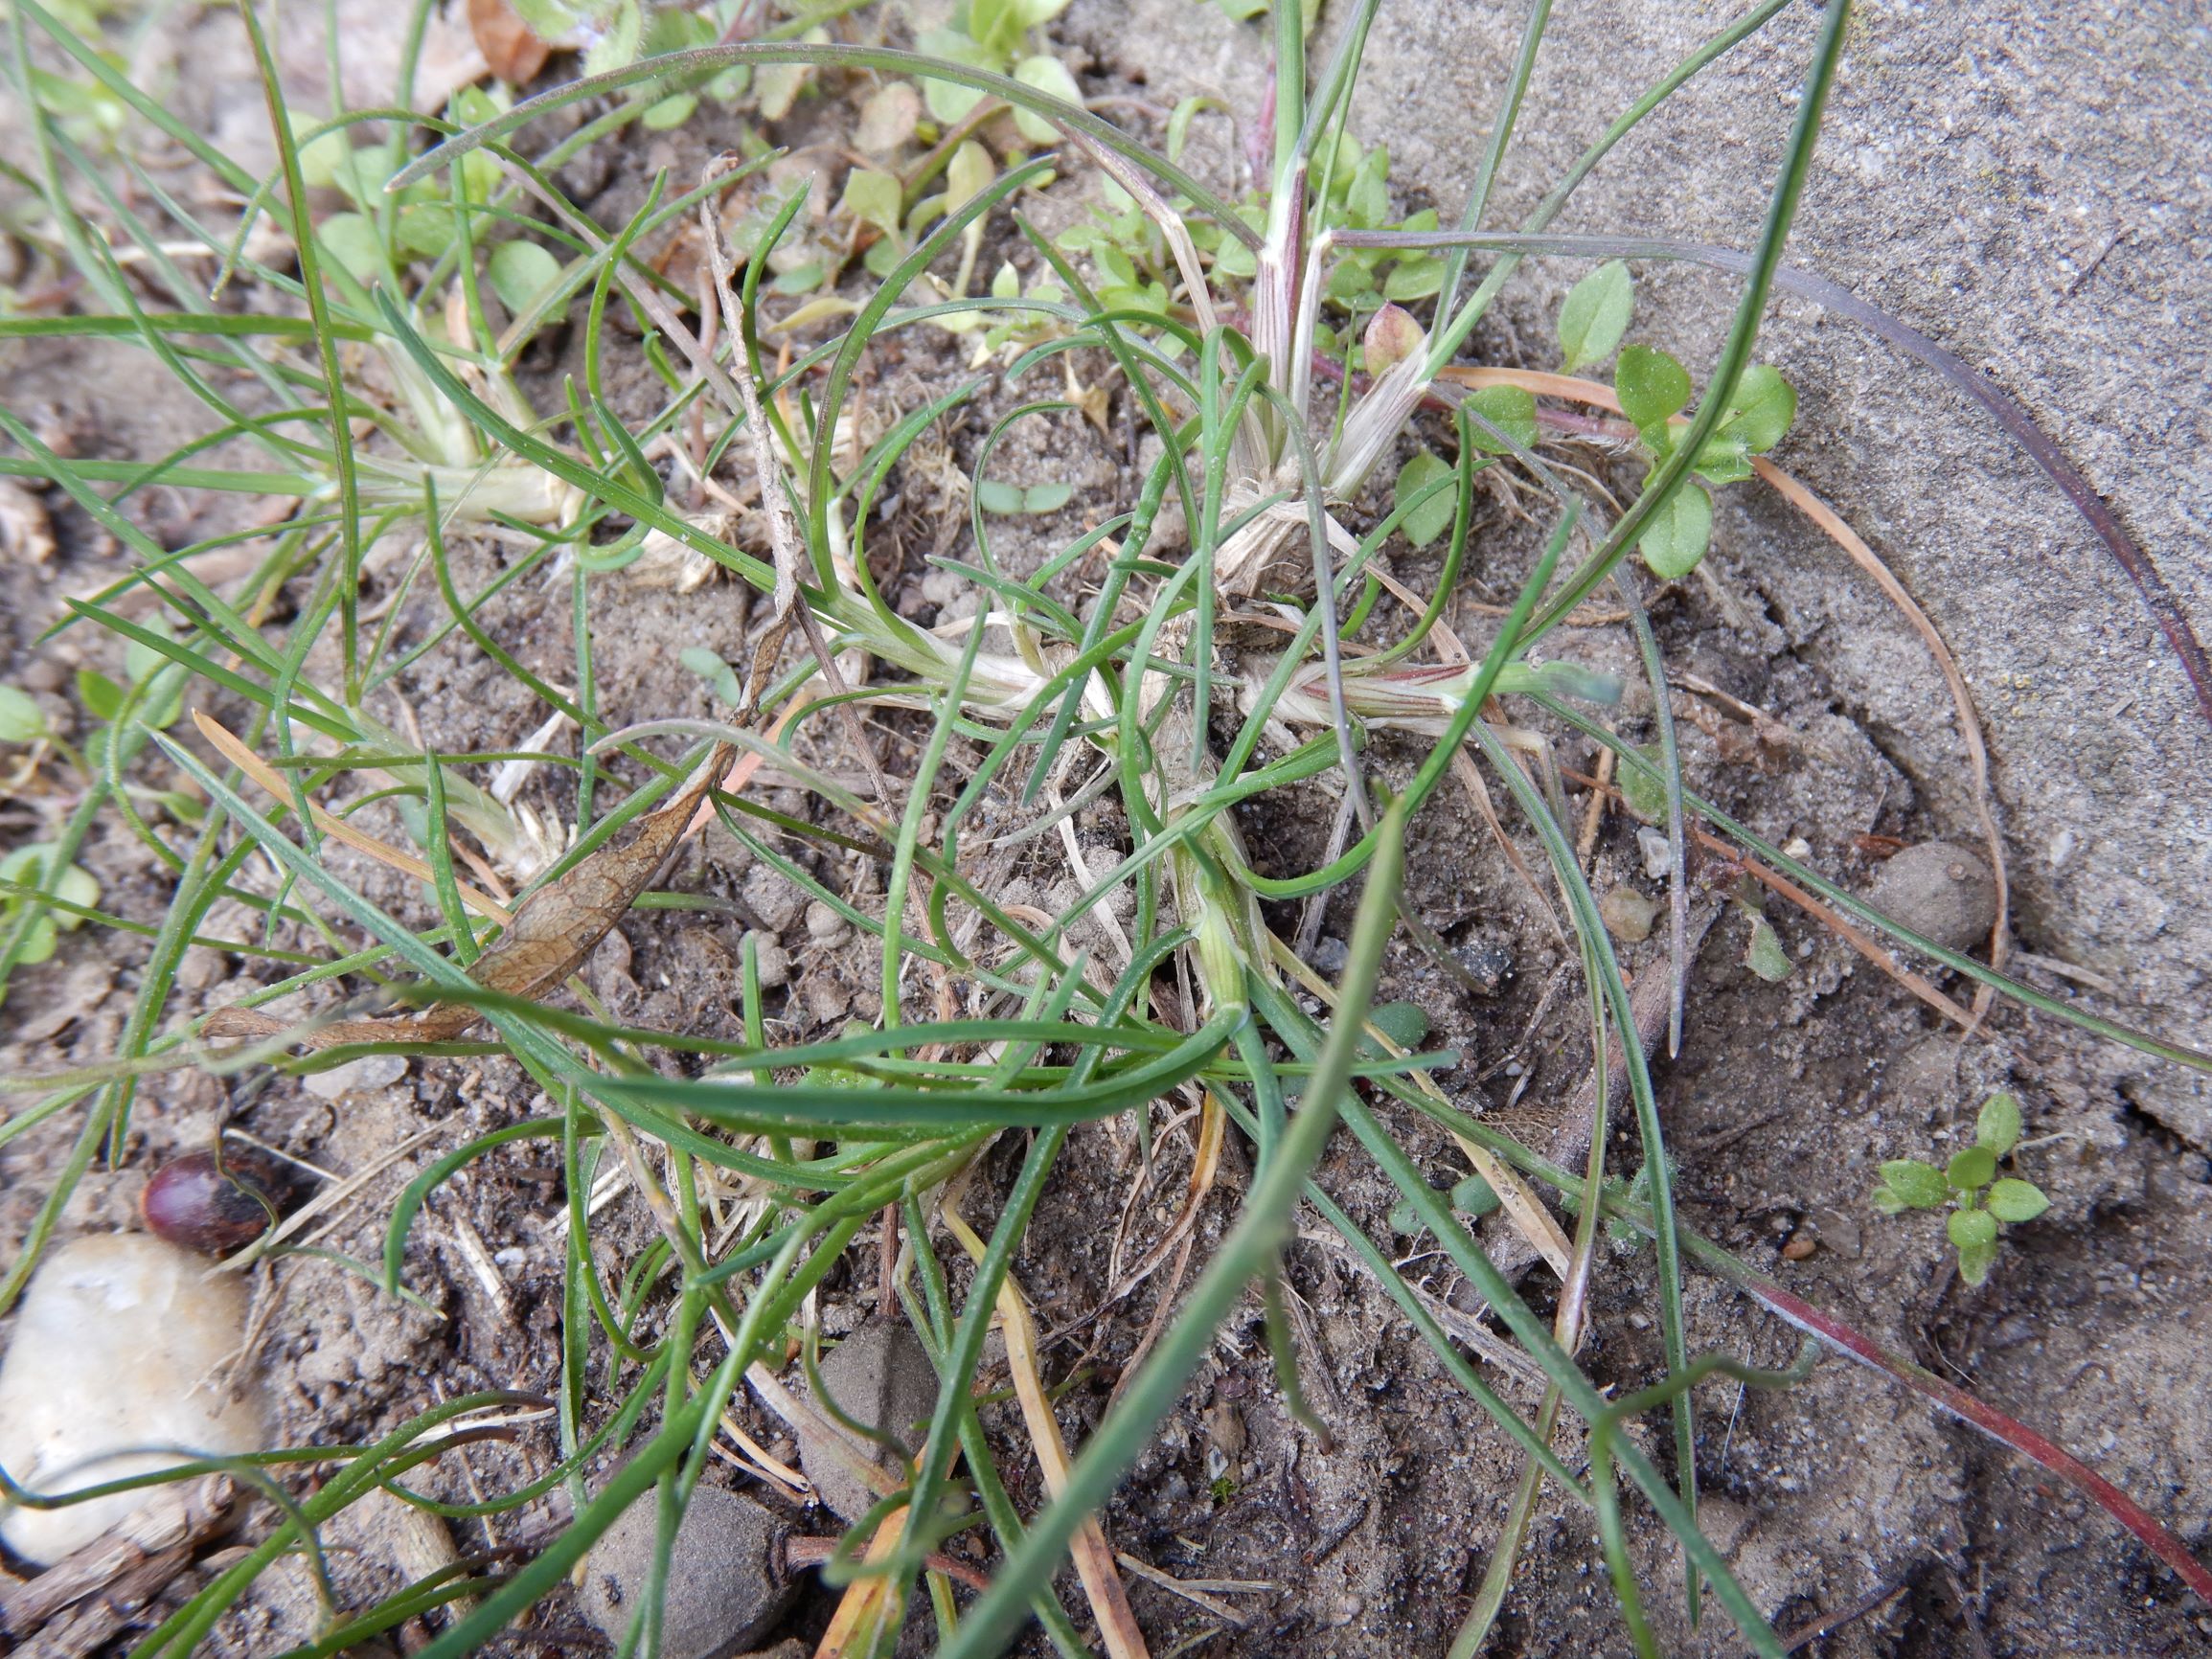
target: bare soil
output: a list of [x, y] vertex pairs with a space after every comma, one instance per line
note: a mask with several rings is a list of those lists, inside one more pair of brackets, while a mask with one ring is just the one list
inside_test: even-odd
[[[2137, 1108], [2138, 1063], [1999, 1006], [1969, 1041], [1810, 917], [1767, 905], [1795, 971], [1768, 985], [1745, 966], [1749, 919], [1725, 910], [1698, 954], [1681, 1053], [1656, 1070], [1687, 1224], [2073, 1448], [2202, 1551], [2212, 1518], [2212, 1421], [2200, 1325], [2212, 1302], [2212, 1170], [2205, 1140]], [[1517, 1475], [1517, 1456], [1312, 1216], [1288, 1261], [1301, 1357], [1327, 1441], [1290, 1421], [1251, 1305], [1232, 1323], [1105, 1518], [1115, 1546], [1177, 1578], [1247, 1580], [1237, 1627], [1141, 1579], [1129, 1592], [1153, 1650], [1324, 1659], [1442, 1652], [1472, 1599]], [[2212, 1614], [2078, 1495], [1876, 1377], [1833, 1359], [1787, 1395], [1710, 1385], [1698, 1398], [1705, 1527], [1776, 1626], [1792, 1631], [1880, 1601], [1807, 1650], [1831, 1655], [2186, 1653], [2206, 1647]], [[1930, 777], [1940, 714], [1870, 696], [1853, 625], [1847, 568], [1775, 503], [1738, 492], [1709, 580], [1677, 584], [1655, 606], [1692, 784], [1838, 880], [1862, 889], [1882, 846], [1972, 835], [1955, 775]], [[490, 1155], [443, 1190], [415, 1225], [404, 1307], [334, 1261], [297, 1255], [258, 1272], [255, 1352], [287, 1443], [367, 1440], [441, 1399], [486, 1387], [553, 1392], [559, 1376], [563, 1194], [558, 1157], [536, 1142]], [[1406, 898], [1429, 926], [1497, 978], [1480, 996], [1401, 936], [1384, 994], [1418, 1004], [1460, 1064], [1443, 1077], [1456, 1102], [1543, 1146], [1571, 1131], [1564, 1106], [1590, 1065], [1572, 964], [1468, 798], [1447, 789], [1415, 825]], [[145, 1088], [119, 1163], [96, 1166], [63, 1221], [68, 1232], [129, 1226], [149, 1170], [229, 1124], [338, 1176], [379, 1168], [317, 1242], [374, 1261], [395, 1193], [439, 1152], [547, 1105], [507, 1061], [424, 1060], [332, 1096], [281, 1076], [162, 1075]], [[713, 908], [632, 913], [584, 975], [614, 1019], [737, 1037], [737, 963], [749, 931], [788, 964], [767, 996], [777, 1041], [801, 1042], [880, 1013], [866, 940], [810, 924], [805, 897], [718, 830], [684, 854], [663, 884]], [[1149, 1164], [1127, 1122], [1078, 1129], [1015, 1266], [1037, 1309], [1069, 1442], [1084, 1438], [1172, 1285], [1165, 1271], [1102, 1307], [1117, 1273], [1161, 1237], [1178, 1206], [1193, 1149], [1163, 1102]], [[1967, 1143], [1980, 1099], [2001, 1084], [2024, 1102], [2027, 1169], [2055, 1200], [2044, 1219], [2013, 1230], [1987, 1286], [1961, 1284], [1931, 1217], [1882, 1218], [1867, 1201], [1879, 1161]], [[693, 645], [743, 662], [748, 605], [730, 582], [684, 593], [621, 576], [592, 583], [589, 620], [601, 712], [612, 722], [716, 713], [711, 688], [677, 660]], [[874, 574], [903, 613], [931, 621], [964, 592], [926, 559], [972, 554], [959, 482], [996, 419], [1041, 390], [992, 383], [948, 419], [888, 486], [900, 504], [870, 534]], [[993, 477], [1078, 485], [1065, 512], [993, 522], [997, 560], [1018, 576], [1134, 492], [1140, 458], [1129, 401], [1100, 358], [1075, 370], [1113, 393], [1103, 426], [1069, 411], [1021, 421], [992, 460]], [[0, 1016], [0, 1071], [54, 1071], [111, 1055], [147, 953], [142, 940], [85, 929], [15, 985]], [[94, 455], [153, 454], [199, 429], [193, 407], [150, 401], [144, 366], [78, 345], [18, 343], [0, 361], [10, 402]], [[1585, 1518], [1544, 1499], [1495, 1652], [1611, 1655], [1626, 1648]], [[499, 666], [456, 638], [408, 672], [377, 713], [447, 752], [516, 747], [545, 713]], [[58, 599], [114, 576], [114, 549], [51, 492], [59, 553], [5, 607], [5, 680], [21, 685], [105, 651], [82, 629], [38, 648]], [[627, 217], [663, 166], [679, 186], [736, 133], [710, 109], [684, 129], [605, 145], [563, 180], [604, 224]], [[1623, 1393], [1660, 1368], [1651, 1253], [1621, 1241], [1603, 1262], [1585, 1366]], [[1130, 57], [1157, 18], [1083, 0], [1062, 28], [1089, 92], [1156, 100], [1168, 76]], [[1484, 501], [1454, 626], [1478, 643], [1535, 556], [1528, 525], [1502, 492]], [[576, 683], [567, 578], [512, 586], [481, 619], [534, 672]], [[965, 343], [914, 331], [872, 351], [866, 397], [893, 418], [964, 373]], [[1723, 1285], [1690, 1279], [1692, 1347], [1780, 1365], [1798, 1337]], [[263, 1655], [313, 1636], [316, 1604], [297, 1564], [276, 1571], [219, 1634], [217, 1651]], [[77, 1125], [65, 1117], [0, 1148], [0, 1239], [11, 1259]], [[1263, 873], [1309, 870], [1324, 855], [1332, 804], [1267, 797], [1241, 824]], [[543, 1424], [436, 1465], [432, 1492], [460, 1499], [523, 1483], [558, 1456]], [[401, 1583], [391, 1515], [346, 1516], [327, 1541], [340, 1602], [364, 1602]], [[166, 907], [165, 870], [116, 826], [87, 848], [107, 905], [149, 922]], [[1678, 1569], [1666, 1533], [1631, 1508], [1636, 1553], [1671, 1651], [1737, 1651], [1722, 1622], [1692, 1635], [1664, 1593]], [[1049, 911], [1075, 892], [1054, 837], [988, 856], [992, 890]], [[1394, 1192], [1347, 1137], [1318, 1174], [1357, 1221], [1386, 1238]], [[269, 970], [195, 948], [169, 1017], [179, 1022], [236, 998]], [[1512, 305], [1472, 342], [1481, 360], [1548, 367], [1548, 307]], [[592, 1652], [601, 1642], [563, 1593], [501, 1645], [514, 1654]], [[1592, 884], [1653, 892], [1630, 819], [1613, 810], [1596, 824]], [[875, 1306], [875, 1251], [866, 1237], [819, 1295], [824, 1329], [851, 1329]], [[565, 1514], [558, 1490], [528, 1513], [454, 1527], [460, 1549], [529, 1548]], [[1410, 1278], [1464, 1321], [1483, 1311], [1430, 1240], [1397, 1237]], [[334, 849], [334, 866], [375, 901], [428, 926], [435, 905], [402, 877]], [[787, 840], [785, 849], [855, 904], [880, 906], [881, 868]], [[2028, 949], [2071, 961], [2076, 919], [2047, 882], [2018, 920]], [[1012, 1404], [986, 1412], [1018, 1506], [1044, 1499]], [[171, 546], [204, 534], [222, 507], [170, 490], [140, 510]], [[627, 1261], [657, 1235], [629, 1193], [594, 1221], [608, 1259]], [[1465, 1172], [1447, 1136], [1423, 1120], [1384, 1114], [1439, 1186]], [[894, 712], [869, 721], [884, 770], [909, 777], [924, 726]], [[1571, 631], [1576, 657], [1642, 684], [1624, 628]], [[1197, 1230], [1199, 1261], [1233, 1216], [1246, 1169], [1237, 1147]], [[490, 536], [454, 546], [456, 586], [476, 592], [515, 555]], [[582, 349], [572, 328], [525, 364], [542, 404]], [[1813, 382], [1791, 458], [1822, 471], [1828, 399]], [[986, 1161], [969, 1214], [984, 1226], [1021, 1149], [1004, 1143]], [[573, 812], [573, 785], [548, 770], [521, 797], [551, 822]], [[625, 415], [650, 413], [660, 392], [636, 353], [623, 352]], [[1087, 847], [1124, 849], [1118, 812], [1098, 807], [1080, 820]], [[755, 1407], [745, 1426], [774, 1453], [795, 1455], [783, 1425]], [[856, 774], [839, 729], [821, 723], [813, 758]], [[419, 584], [401, 630], [417, 638], [445, 614]], [[1620, 729], [1651, 741], [1650, 693], [1630, 690]], [[1664, 971], [1662, 936], [1623, 950], [1631, 973]], [[0, 806], [7, 844], [40, 833], [38, 812]], [[1436, 560], [1398, 549], [1393, 571], [1422, 590]], [[818, 1633], [832, 1600], [810, 1589], [791, 1631]], [[1493, 1385], [1528, 1411], [1539, 1389], [1495, 1366]], [[1350, 925], [1350, 894], [1326, 913], [1317, 957]], [[821, 803], [782, 790], [778, 809], [828, 823]], [[629, 1374], [600, 1352], [602, 1409]], [[1226, 182], [1225, 124], [1197, 124]], [[1413, 756], [1382, 746], [1377, 770], [1402, 783]], [[1567, 739], [1560, 764], [1587, 774], [1589, 745]], [[1057, 185], [1044, 217], [1088, 188], [1080, 177]], [[1002, 238], [979, 267], [1030, 259]], [[198, 1567], [170, 1586], [168, 1605], [205, 1582]], [[2171, 1029], [2186, 1008], [2129, 1011]], [[1885, 617], [1865, 637], [1897, 650]]]

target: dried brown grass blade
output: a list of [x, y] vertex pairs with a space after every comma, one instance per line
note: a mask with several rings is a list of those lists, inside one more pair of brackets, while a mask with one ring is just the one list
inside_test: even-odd
[[[288, 808], [292, 804], [291, 791], [281, 776], [228, 729], [195, 708], [192, 716], [201, 736], [227, 761], [250, 778], [272, 798]], [[436, 877], [427, 863], [364, 832], [310, 803], [309, 811], [314, 825], [322, 833], [390, 867], [430, 884]], [[479, 914], [503, 922], [509, 919], [508, 906], [466, 883], [458, 884], [462, 902]]]
[[[1047, 1491], [1057, 1501], [1068, 1484], [1069, 1461], [1066, 1446], [1038, 1369], [1038, 1334], [1025, 1298], [1010, 1273], [1000, 1285], [996, 1307], [1012, 1379]], [[1087, 1516], [1071, 1541], [1070, 1552], [1110, 1659], [1149, 1659], [1149, 1652], [1103, 1531], [1095, 1516]], [[943, 1219], [970, 1257], [980, 1262], [986, 1253], [983, 1240], [948, 1202], [940, 1209]]]
[[[575, 971], [650, 884], [689, 830], [695, 811], [704, 801], [735, 751], [719, 744], [675, 796], [558, 878], [524, 898], [505, 929], [471, 967], [471, 977], [487, 989], [530, 1001], [548, 993]], [[288, 1034], [299, 1046], [318, 1050], [358, 1042], [450, 1042], [477, 1023], [480, 1011], [467, 1005], [435, 1003], [418, 1014], [291, 1028], [257, 1011], [234, 1007], [217, 1010], [202, 1024], [203, 1036], [262, 1039]]]
[[[814, 1659], [844, 1659], [847, 1654], [866, 1655], [874, 1652], [888, 1617], [895, 1618], [898, 1611], [887, 1604], [893, 1579], [886, 1574], [877, 1571], [856, 1577], [846, 1588], [830, 1624], [815, 1648]], [[902, 1506], [887, 1515], [875, 1532], [863, 1557], [871, 1565], [881, 1563], [895, 1550], [906, 1525], [909, 1511]]]

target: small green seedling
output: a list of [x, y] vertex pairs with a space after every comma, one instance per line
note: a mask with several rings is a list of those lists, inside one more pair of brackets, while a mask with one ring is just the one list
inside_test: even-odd
[[1997, 1092], [1983, 1104], [1977, 1119], [1975, 1145], [1955, 1154], [1942, 1170], [1916, 1159], [1889, 1160], [1881, 1165], [1881, 1181], [1872, 1195], [1876, 1207], [1890, 1216], [1910, 1209], [1952, 1208], [1946, 1228], [1957, 1254], [1960, 1275], [1971, 1285], [1984, 1283], [1995, 1257], [1999, 1224], [2026, 1222], [2048, 1210], [2049, 1197], [2027, 1179], [1996, 1176], [1997, 1163], [2017, 1147], [2022, 1126], [2018, 1102], [2009, 1092]]
[[[78, 865], [58, 863], [53, 843], [33, 843], [18, 848], [0, 860], [0, 940], [15, 937], [19, 923], [28, 920], [10, 964], [31, 966], [48, 961], [57, 950], [58, 933], [73, 931], [84, 920], [83, 911], [97, 902], [101, 892], [98, 880]], [[6, 978], [0, 974], [0, 999], [5, 997]], [[72, 908], [57, 908], [50, 901], [57, 900]]]

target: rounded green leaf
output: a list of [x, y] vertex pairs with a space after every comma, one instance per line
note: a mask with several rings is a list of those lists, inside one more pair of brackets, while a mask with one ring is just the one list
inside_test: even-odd
[[899, 179], [887, 172], [856, 168], [848, 176], [839, 206], [859, 221], [874, 226], [894, 239], [899, 239], [902, 193]]
[[522, 314], [536, 299], [560, 278], [561, 264], [552, 253], [536, 242], [517, 239], [504, 242], [492, 250], [489, 261], [489, 273], [493, 290], [511, 314]]
[[[1453, 491], [1441, 490], [1402, 518], [1400, 525], [1408, 541], [1417, 548], [1429, 546], [1450, 527], [1457, 510]], [[1451, 466], [1425, 449], [1413, 456], [1399, 472], [1394, 487], [1394, 502], [1401, 505], [1414, 498], [1425, 489], [1450, 476]]]
[[1478, 1217], [1489, 1215], [1500, 1208], [1501, 1200], [1486, 1179], [1479, 1174], [1470, 1174], [1451, 1188], [1449, 1197], [1451, 1208], [1457, 1213]]
[[1641, 430], [1666, 420], [1687, 405], [1692, 392], [1690, 377], [1681, 364], [1663, 351], [1633, 344], [1621, 350], [1615, 376], [1615, 391], [1627, 418]]
[[2008, 1092], [2000, 1091], [1988, 1098], [1977, 1115], [1976, 1143], [2000, 1158], [2010, 1152], [2019, 1140], [2022, 1126], [2021, 1113], [2017, 1098]]
[[1684, 483], [1653, 516], [1637, 543], [1647, 567], [1660, 580], [1676, 580], [1690, 573], [1699, 561], [1709, 545], [1712, 520], [1711, 499], [1702, 489]]
[[1954, 1188], [1964, 1191], [1973, 1191], [1989, 1184], [1995, 1174], [1995, 1155], [1985, 1147], [1978, 1146], [1960, 1151], [1950, 1159], [1946, 1170], [1946, 1180]]
[[1745, 371], [1730, 400], [1724, 429], [1756, 454], [1772, 448], [1788, 431], [1796, 411], [1796, 392], [1778, 371], [1767, 365], [1753, 365]]
[[23, 936], [15, 956], [18, 965], [36, 966], [51, 959], [57, 949], [57, 934], [54, 915], [50, 912], [35, 917]]
[[1564, 372], [1572, 374], [1585, 365], [1601, 361], [1614, 351], [1627, 328], [1632, 309], [1632, 283], [1625, 262], [1612, 261], [1594, 269], [1574, 284], [1562, 304], [1558, 324]]
[[1906, 1208], [1929, 1208], [1942, 1204], [1949, 1197], [1949, 1190], [1940, 1171], [1918, 1159], [1885, 1161], [1880, 1167], [1882, 1184]]
[[1745, 964], [1761, 980], [1776, 984], [1790, 976], [1793, 968], [1793, 964], [1774, 929], [1764, 916], [1753, 916]]
[[[1014, 68], [1014, 80], [1063, 102], [1081, 106], [1083, 94], [1072, 74], [1061, 60], [1049, 55], [1038, 55], [1025, 58]], [[1040, 115], [1017, 107], [1014, 117], [1016, 129], [1033, 144], [1045, 145], [1057, 142], [1060, 136], [1058, 126]]]
[[1397, 1001], [1373, 1007], [1369, 1020], [1399, 1048], [1410, 1051], [1417, 1048], [1429, 1033], [1429, 1022], [1425, 1012], [1412, 1002]]
[[[1667, 787], [1663, 777], [1653, 775], [1635, 767], [1623, 767], [1616, 780], [1624, 802], [1634, 816], [1647, 823], [1661, 823], [1667, 816]], [[1663, 765], [1663, 752], [1659, 744], [1640, 745], [1638, 752], [1655, 765]]]
[[1997, 1235], [1997, 1219], [1987, 1211], [1978, 1209], [1953, 1211], [1947, 1220], [1947, 1232], [1952, 1243], [1962, 1250], [1994, 1244]]
[[1985, 1282], [1995, 1259], [1996, 1247], [1992, 1243], [1958, 1246], [1957, 1258], [1961, 1279], [1969, 1284], [1977, 1286]]
[[45, 736], [48, 726], [44, 712], [31, 695], [14, 687], [0, 685], [0, 742], [31, 743]]
[[682, 125], [697, 110], [698, 99], [695, 94], [681, 93], [661, 100], [649, 107], [641, 119], [642, 125], [651, 130], [669, 130]]
[[381, 265], [381, 250], [375, 228], [365, 216], [353, 213], [339, 213], [328, 216], [316, 227], [315, 239], [325, 257], [335, 261], [357, 281], [367, 284], [374, 279]]
[[1441, 288], [1445, 263], [1440, 257], [1424, 255], [1402, 256], [1384, 278], [1383, 290], [1387, 298], [1395, 302], [1406, 302], [1433, 297]]
[[[1524, 449], [1533, 447], [1537, 440], [1536, 403], [1533, 395], [1521, 387], [1500, 385], [1480, 388], [1470, 395], [1465, 406]], [[1510, 446], [1502, 443], [1479, 422], [1471, 427], [1471, 440], [1477, 449], [1494, 454], [1510, 453]]]
[[1991, 1188], [1986, 1200], [1988, 1212], [1998, 1220], [2007, 1223], [2018, 1223], [2034, 1219], [2049, 1209], [2050, 1201], [2041, 1189], [2026, 1180], [2008, 1177], [1995, 1182]]

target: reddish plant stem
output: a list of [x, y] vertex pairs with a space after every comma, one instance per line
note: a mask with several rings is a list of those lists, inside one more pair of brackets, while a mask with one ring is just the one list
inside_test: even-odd
[[1699, 1261], [1790, 1324], [1864, 1365], [1889, 1376], [1982, 1433], [2018, 1452], [2086, 1493], [2170, 1567], [2199, 1596], [2212, 1602], [2212, 1573], [2175, 1535], [2112, 1483], [2044, 1436], [1797, 1296], [1712, 1243], [1685, 1232], [1684, 1247]]

